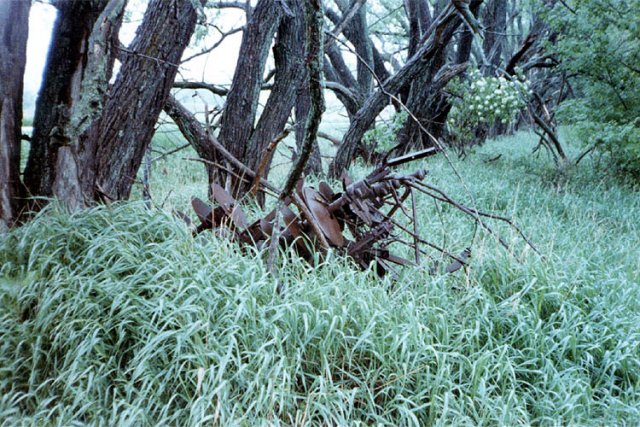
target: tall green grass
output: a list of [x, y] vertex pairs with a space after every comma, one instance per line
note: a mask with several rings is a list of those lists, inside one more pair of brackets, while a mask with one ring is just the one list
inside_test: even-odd
[[[476, 235], [469, 274], [435, 277], [428, 274], [429, 263], [403, 271], [396, 281], [357, 271], [347, 260], [333, 255], [316, 269], [284, 253], [279, 259], [279, 278], [267, 274], [263, 253], [240, 248], [206, 234], [193, 239], [183, 225], [161, 210], [146, 210], [139, 202], [103, 207], [70, 216], [52, 206], [31, 223], [0, 238], [0, 424], [7, 425], [395, 425], [635, 425], [640, 418], [640, 245], [638, 192], [600, 174], [592, 161], [559, 172], [543, 158], [531, 157], [532, 137], [521, 134], [485, 145], [456, 165], [463, 173], [468, 191], [454, 178], [444, 159], [431, 159], [422, 165], [430, 170], [429, 180], [465, 202], [514, 217], [546, 257], [540, 259], [523, 245], [512, 230], [495, 223], [523, 260], [520, 264], [484, 233]], [[474, 231], [467, 219], [426, 199], [419, 200], [422, 234], [457, 251], [469, 244]], [[168, 174], [151, 185], [168, 205], [178, 207], [197, 182], [178, 157], [167, 160]], [[281, 295], [275, 291], [280, 283], [287, 290]], [[363, 174], [367, 168], [356, 167], [354, 174]], [[485, 163], [500, 152], [501, 159]]]

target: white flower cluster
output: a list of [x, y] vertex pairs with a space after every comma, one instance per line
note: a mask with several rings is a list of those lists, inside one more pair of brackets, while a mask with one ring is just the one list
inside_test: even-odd
[[524, 79], [507, 79], [503, 76], [497, 77], [484, 77], [477, 71], [473, 71], [466, 82], [449, 89], [458, 96], [452, 99], [452, 108], [448, 121], [449, 127], [459, 131], [461, 127], [469, 128], [481, 124], [492, 124], [498, 121], [507, 124], [515, 118], [519, 110], [526, 105], [526, 98], [530, 93], [528, 82]]

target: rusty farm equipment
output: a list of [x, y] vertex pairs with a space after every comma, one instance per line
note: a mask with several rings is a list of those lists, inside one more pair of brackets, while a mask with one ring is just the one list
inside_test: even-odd
[[[320, 182], [317, 188], [305, 185], [301, 179], [292, 194], [282, 198], [273, 210], [264, 217], [251, 221], [238, 202], [222, 186], [213, 183], [210, 193], [217, 206], [212, 206], [198, 198], [192, 198], [192, 206], [200, 222], [198, 226], [192, 225], [195, 234], [211, 229], [218, 234], [244, 245], [263, 247], [277, 244], [295, 249], [299, 256], [311, 262], [316, 254], [323, 255], [330, 249], [348, 255], [363, 270], [372, 266], [378, 275], [394, 274], [397, 267], [415, 265], [420, 263], [426, 247], [440, 252], [449, 258], [452, 262], [443, 270], [450, 274], [467, 265], [470, 254], [470, 247], [457, 256], [419, 236], [416, 206], [416, 192], [424, 193], [440, 202], [448, 203], [472, 217], [478, 225], [498, 237], [498, 241], [509, 250], [507, 244], [495, 234], [484, 219], [491, 218], [508, 222], [530, 244], [524, 235], [509, 219], [479, 211], [456, 202], [441, 190], [423, 182], [427, 174], [427, 170], [419, 169], [409, 175], [392, 171], [397, 166], [435, 154], [438, 150], [431, 148], [393, 159], [384, 159], [364, 178], [354, 181], [344, 174], [341, 191], [335, 191], [327, 182]], [[411, 249], [411, 259], [399, 256], [393, 249], [393, 243], [404, 244]], [[396, 215], [405, 215], [409, 220], [409, 225], [403, 225], [397, 220]], [[178, 213], [188, 223], [192, 223], [186, 215]]]

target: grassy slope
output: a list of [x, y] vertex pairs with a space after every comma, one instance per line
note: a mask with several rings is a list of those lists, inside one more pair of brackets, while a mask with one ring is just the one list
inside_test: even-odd
[[[470, 204], [473, 198], [479, 207], [513, 216], [546, 255], [543, 261], [524, 247], [511, 230], [497, 225], [525, 261], [519, 265], [482, 232], [475, 238], [473, 264], [468, 274], [433, 278], [426, 273], [427, 266], [406, 271], [396, 284], [353, 270], [346, 261], [335, 258], [313, 271], [303, 263], [282, 257], [281, 280], [288, 289], [283, 298], [275, 294], [275, 280], [267, 275], [261, 254], [242, 255], [232, 245], [203, 235], [194, 241], [183, 227], [162, 212], [144, 210], [138, 203], [98, 209], [72, 217], [51, 211], [0, 241], [0, 422], [8, 425], [40, 423], [139, 424], [350, 424], [356, 421], [393, 425], [450, 424], [634, 424], [640, 417], [640, 242], [638, 193], [599, 176], [592, 163], [584, 161], [579, 169], [557, 173], [543, 158], [531, 157], [532, 137], [522, 134], [485, 145], [463, 162], [454, 160], [468, 183], [465, 191], [442, 158], [426, 161], [430, 181]], [[199, 165], [179, 163], [180, 154], [157, 168], [152, 188], [166, 205], [184, 208], [191, 193], [204, 193]], [[465, 218], [446, 208], [438, 210], [430, 200], [422, 200], [420, 210], [424, 235], [457, 251], [468, 244], [474, 230]], [[483, 162], [498, 152], [504, 155], [494, 163]]]

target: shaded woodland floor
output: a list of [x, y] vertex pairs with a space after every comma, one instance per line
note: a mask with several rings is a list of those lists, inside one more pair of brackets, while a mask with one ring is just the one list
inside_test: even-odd
[[[190, 154], [178, 153], [154, 165], [151, 185], [155, 203], [165, 208], [148, 210], [139, 202], [103, 207], [72, 216], [51, 208], [34, 221], [0, 239], [0, 424], [220, 425], [380, 423], [384, 425], [634, 424], [640, 417], [640, 193], [609, 175], [597, 158], [586, 158], [577, 168], [556, 169], [543, 154], [533, 156], [534, 136], [522, 133], [487, 143], [471, 152], [465, 160], [452, 159], [466, 181], [461, 185], [441, 155], [407, 168], [427, 167], [427, 180], [467, 204], [513, 217], [540, 249], [544, 260], [525, 247], [513, 231], [496, 224], [523, 262], [519, 263], [481, 230], [473, 238], [471, 269], [449, 276], [429, 276], [429, 262], [418, 268], [404, 270], [397, 281], [359, 272], [337, 255], [315, 269], [286, 255], [280, 257], [280, 280], [287, 290], [282, 297], [275, 292], [276, 280], [267, 274], [263, 253], [242, 254], [233, 244], [203, 235], [194, 240], [184, 226], [165, 212], [172, 207], [187, 210], [190, 195], [207, 196], [201, 165], [180, 160]], [[470, 244], [475, 230], [466, 218], [425, 198], [420, 203], [420, 227], [427, 238], [458, 252]], [[580, 148], [569, 131], [564, 133], [564, 141], [574, 153]], [[369, 167], [356, 166], [353, 174], [364, 175]]]

